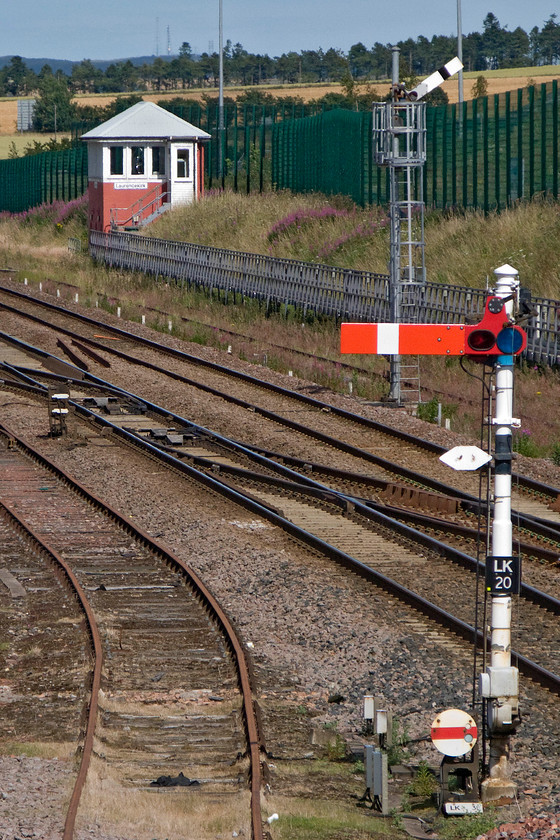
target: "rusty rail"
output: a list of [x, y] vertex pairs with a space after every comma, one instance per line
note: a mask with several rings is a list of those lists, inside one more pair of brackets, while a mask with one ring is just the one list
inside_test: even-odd
[[[66, 816], [62, 840], [72, 840], [79, 803], [86, 779], [93, 748], [102, 670], [102, 647], [100, 635], [93, 611], [74, 573], [61, 556], [34, 531], [5, 500], [0, 500], [0, 505], [23, 532], [27, 533], [57, 567], [61, 569], [67, 584], [77, 599], [85, 618], [94, 658], [86, 731], [79, 770], [72, 793]], [[4, 427], [2, 431], [14, 439], [21, 445], [21, 441]]]
[[[0, 433], [12, 440], [32, 458], [55, 474], [96, 507], [104, 511], [120, 526], [159, 555], [162, 561], [180, 570], [203, 601], [212, 617], [224, 634], [236, 663], [243, 704], [246, 733], [251, 772], [251, 819], [253, 840], [263, 840], [263, 824], [260, 803], [261, 779], [261, 759], [262, 741], [257, 721], [257, 714], [246, 655], [234, 628], [220, 604], [193, 569], [125, 517], [94, 494], [59, 467], [51, 462], [28, 442], [4, 424], [0, 422]], [[84, 753], [67, 818], [63, 840], [72, 840], [75, 818], [91, 754], [91, 748], [87, 758], [84, 742]], [[93, 746], [93, 736], [97, 711], [97, 697], [96, 693], [94, 714], [91, 699], [86, 741], [89, 737], [91, 728], [91, 747]], [[61, 560], [61, 565], [77, 593], [80, 587], [69, 568]], [[99, 661], [98, 680], [101, 673], [101, 661]], [[51, 549], [46, 547], [50, 554], [55, 556]], [[74, 809], [72, 818], [70, 814], [70, 808]], [[26, 524], [25, 529], [32, 533]]]

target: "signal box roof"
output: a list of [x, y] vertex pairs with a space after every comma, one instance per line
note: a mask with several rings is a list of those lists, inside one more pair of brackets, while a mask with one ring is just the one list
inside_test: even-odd
[[100, 125], [84, 134], [81, 139], [88, 141], [134, 140], [197, 140], [202, 141], [210, 139], [209, 134], [152, 102], [148, 101], [142, 101], [106, 121]]

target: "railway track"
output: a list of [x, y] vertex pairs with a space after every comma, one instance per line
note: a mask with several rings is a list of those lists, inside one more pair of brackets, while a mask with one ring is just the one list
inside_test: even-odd
[[[394, 509], [380, 508], [377, 512], [389, 513], [392, 519], [419, 516], [428, 513], [432, 520], [414, 526], [416, 530], [425, 530], [425, 536], [439, 535], [442, 529], [450, 532], [453, 526], [445, 524], [454, 521], [457, 528], [465, 526], [464, 518], [472, 522], [473, 514], [468, 509], [471, 502], [464, 497], [471, 494], [454, 494], [448, 489], [444, 495], [451, 498], [456, 513], [443, 510], [435, 497], [443, 495], [425, 483], [399, 477], [397, 473], [384, 471], [370, 460], [365, 461], [348, 453], [341, 455], [335, 447], [317, 440], [316, 447], [309, 434], [300, 433], [292, 427], [289, 440], [276, 432], [276, 423], [258, 412], [272, 410], [254, 400], [244, 400], [248, 407], [236, 405], [237, 396], [230, 403], [231, 408], [220, 413], [218, 393], [210, 409], [200, 409], [206, 394], [213, 399], [212, 391], [185, 384], [184, 397], [181, 381], [183, 362], [176, 367], [174, 361], [168, 365], [160, 359], [150, 358], [152, 379], [159, 377], [158, 369], [171, 368], [172, 384], [167, 377], [167, 385], [159, 389], [146, 388], [147, 380], [142, 373], [142, 366], [138, 363], [125, 374], [115, 356], [107, 352], [107, 346], [116, 345], [123, 348], [125, 340], [104, 339], [106, 346], [96, 347], [82, 337], [61, 336], [64, 343], [75, 351], [79, 360], [87, 359], [91, 371], [115, 381], [123, 389], [128, 388], [132, 377], [138, 380], [137, 395], [145, 403], [159, 403], [165, 407], [165, 415], [145, 417], [148, 426], [172, 434], [185, 426], [185, 420], [193, 416], [185, 407], [190, 401], [194, 407], [195, 425], [219, 430], [202, 437], [194, 436], [179, 446], [168, 440], [158, 439], [148, 432], [147, 437], [153, 448], [149, 459], [175, 459], [172, 472], [179, 474], [186, 467], [196, 465], [203, 481], [216, 492], [235, 495], [238, 505], [242, 505], [246, 511], [254, 511], [257, 517], [282, 526], [301, 543], [307, 544], [314, 554], [329, 557], [344, 569], [353, 569], [351, 578], [341, 572], [339, 587], [341, 593], [351, 588], [349, 581], [359, 575], [361, 579], [370, 583], [367, 589], [371, 602], [398, 616], [399, 637], [407, 639], [414, 635], [425, 640], [426, 649], [445, 651], [453, 663], [464, 661], [474, 637], [474, 632], [465, 601], [465, 592], [472, 593], [474, 564], [472, 558], [464, 569], [454, 564], [450, 582], [442, 583], [449, 571], [441, 555], [431, 552], [428, 538], [421, 548], [402, 534], [395, 542], [394, 530], [389, 528], [384, 532], [379, 527], [374, 541], [372, 524], [365, 514], [363, 519], [356, 523], [356, 511], [361, 504], [372, 507], [383, 505], [389, 501]], [[542, 706], [551, 716], [551, 721], [555, 721], [556, 708], [553, 694], [558, 694], [557, 681], [554, 672], [558, 673], [554, 658], [540, 658], [542, 650], [557, 648], [556, 636], [557, 618], [553, 611], [530, 603], [524, 599], [515, 610], [515, 647], [519, 636], [523, 636], [528, 647], [514, 652], [514, 658], [525, 678], [522, 682], [522, 692], [533, 692], [534, 682], [547, 686], [551, 695], [541, 699]], [[551, 594], [556, 584], [555, 571], [557, 537], [554, 518], [547, 509], [555, 500], [554, 487], [550, 493], [546, 489], [529, 487], [528, 492], [534, 496], [524, 494], [524, 499], [541, 498], [545, 503], [536, 501], [546, 513], [542, 523], [529, 516], [535, 526], [544, 528], [539, 538], [532, 527], [527, 529], [527, 557], [532, 550], [539, 563], [525, 562], [524, 577], [546, 595]], [[540, 731], [546, 731], [542, 726], [538, 729], [541, 716], [534, 714], [536, 707], [524, 697], [523, 709], [531, 708], [528, 722], [523, 723], [523, 732], [532, 733], [536, 752]], [[324, 484], [331, 497], [323, 496], [317, 513], [316, 498], [311, 505], [311, 498], [315, 492], [306, 479], [315, 479]], [[121, 431], [111, 432], [110, 438], [101, 429], [100, 420], [94, 420], [97, 436], [91, 440], [115, 440], [123, 436]], [[329, 406], [313, 407], [311, 413], [331, 424], [334, 413]], [[456, 542], [455, 547], [457, 557], [464, 552], [472, 552], [472, 528], [471, 535], [456, 537], [469, 542]], [[88, 372], [83, 371], [84, 379], [76, 385], [76, 394], [92, 396]], [[246, 451], [243, 455], [244, 461], [235, 458], [222, 439], [229, 438]], [[293, 476], [276, 474], [273, 467], [258, 461], [261, 456], [293, 471]], [[411, 446], [403, 460], [407, 469], [420, 465], [420, 459], [413, 454], [419, 451]], [[274, 412], [288, 420], [302, 420], [298, 406], [281, 411]], [[207, 387], [209, 380], [206, 369], [197, 364], [198, 371], [185, 378], [201, 378], [203, 387]], [[109, 363], [109, 367], [90, 357], [79, 347], [73, 344], [75, 340]], [[369, 546], [369, 555], [360, 562], [349, 556], [363, 550], [364, 539]], [[330, 438], [347, 438], [343, 428], [333, 423]], [[450, 620], [446, 607], [452, 601], [463, 605]], [[258, 603], [262, 604], [263, 595], [261, 581], [267, 578], [257, 574]], [[252, 433], [259, 426], [274, 429], [274, 433], [260, 436]], [[284, 594], [282, 588], [278, 603], [281, 624], [285, 619], [282, 607]], [[396, 492], [403, 493], [406, 504], [395, 504]], [[375, 666], [377, 674], [383, 672], [383, 653]], [[292, 485], [285, 493], [280, 490], [278, 479]], [[46, 374], [38, 372], [32, 375], [39, 381], [47, 382]], [[305, 515], [313, 518], [312, 528], [306, 532]], [[407, 684], [403, 677], [399, 682], [398, 697]], [[201, 419], [214, 417], [219, 421], [215, 426], [212, 422], [202, 423]], [[51, 338], [43, 345], [53, 350], [56, 346]], [[370, 454], [380, 454], [378, 446], [369, 446]], [[284, 634], [275, 621], [273, 625], [279, 638]], [[333, 649], [337, 646], [336, 629], [332, 629]], [[271, 630], [270, 624], [260, 633], [265, 639]], [[410, 680], [414, 683], [415, 664], [410, 666]], [[551, 743], [555, 743], [555, 726], [552, 722]], [[354, 534], [348, 537], [347, 523], [351, 523]], [[405, 510], [413, 497], [415, 509]], [[23, 366], [30, 375], [32, 364], [28, 362]], [[113, 422], [119, 415], [107, 414], [109, 421]], [[37, 327], [34, 334], [40, 336], [44, 328]], [[351, 497], [350, 504], [341, 501], [341, 497]], [[266, 473], [267, 479], [263, 480], [255, 473]], [[66, 367], [61, 375], [67, 379], [69, 373]], [[291, 568], [287, 567], [284, 573], [287, 581]], [[272, 734], [272, 740], [276, 739], [275, 749], [278, 749], [278, 737]], [[452, 632], [447, 629], [449, 620], [454, 626]], [[362, 472], [362, 484], [355, 477]], [[547, 575], [550, 579], [550, 591], [547, 591]], [[131, 444], [140, 452], [138, 441]], [[382, 498], [378, 499], [375, 495], [380, 488]], [[105, 413], [102, 407], [96, 407], [99, 414]], [[228, 397], [234, 396], [231, 392], [235, 386], [230, 386]], [[438, 590], [430, 584], [435, 580], [438, 584]], [[221, 480], [221, 489], [217, 490], [217, 480]], [[275, 720], [273, 715], [267, 718], [268, 723]], [[446, 540], [449, 544], [452, 540], [447, 532]], [[323, 669], [329, 661], [321, 660]], [[284, 585], [278, 577], [277, 587]], [[387, 578], [390, 582], [387, 586], [382, 578]], [[377, 482], [386, 488], [374, 487]], [[314, 452], [321, 453], [322, 457], [315, 457]], [[543, 553], [538, 557], [538, 545]], [[530, 579], [535, 568], [535, 580]], [[446, 682], [453, 683], [450, 674]], [[217, 393], [220, 388], [210, 385]], [[87, 431], [83, 440], [89, 440]], [[366, 681], [365, 690], [371, 690]], [[131, 346], [129, 356], [135, 352]], [[397, 655], [392, 650], [389, 657]], [[272, 631], [271, 639], [277, 638]], [[316, 536], [322, 532], [326, 537]], [[289, 511], [291, 519], [285, 517]], [[472, 594], [466, 597], [472, 601]], [[423, 506], [425, 511], [416, 509]], [[264, 604], [271, 603], [265, 598]]]
[[[354, 471], [344, 470], [314, 462], [308, 457], [304, 459], [273, 453], [261, 447], [236, 445], [229, 439], [204, 429], [197, 434], [213, 438], [216, 446], [236, 447], [247, 456], [253, 450], [255, 459], [263, 455], [271, 460], [287, 464], [305, 477], [311, 472], [334, 489], [358, 497], [364, 496], [371, 507], [381, 503], [389, 514], [434, 532], [438, 530], [434, 516], [428, 517], [419, 513], [414, 516], [404, 510], [398, 511], [396, 506], [403, 505], [453, 514], [452, 528], [447, 528], [448, 516], [438, 528], [451, 532], [456, 541], [472, 545], [478, 541], [477, 531], [473, 524], [473, 514], [486, 513], [485, 506], [470, 494], [462, 493], [411, 470], [401, 470], [365, 450], [341, 446], [352, 453], [354, 461]], [[516, 520], [522, 542], [521, 549], [526, 556], [536, 557], [545, 562], [557, 564], [560, 545], [560, 529], [555, 520], [559, 518], [555, 511], [549, 511], [550, 519], [543, 520], [517, 512]], [[385, 464], [386, 468], [376, 475], [366, 473], [372, 459]], [[85, 380], [112, 388], [110, 384], [90, 374], [83, 374]], [[165, 426], [168, 410], [152, 406], [154, 412], [161, 415], [161, 426]], [[38, 351], [20, 344], [25, 353], [19, 360], [24, 362], [30, 352], [40, 355]], [[197, 426], [192, 421], [177, 417], [176, 423]], [[52, 359], [47, 363], [50, 369], [56, 368], [57, 362]], [[335, 447], [338, 443], [329, 437], [329, 445]], [[194, 458], [193, 450], [184, 449], [185, 457], [190, 453]], [[141, 397], [133, 396], [132, 401], [141, 402]], [[307, 434], [308, 430], [304, 428], [301, 434]], [[535, 549], [529, 553], [529, 544]], [[360, 464], [360, 459], [365, 460], [365, 464]], [[212, 453], [206, 453], [207, 459]]]
[[[0, 496], [11, 535], [15, 522], [26, 538], [63, 569], [67, 585], [79, 594], [96, 657], [92, 673], [79, 688], [81, 697], [89, 692], [90, 722], [85, 736], [82, 765], [67, 817], [64, 838], [71, 840], [82, 785], [96, 802], [96, 821], [107, 819], [116, 797], [124, 814], [136, 808], [138, 819], [145, 819], [155, 792], [171, 792], [166, 808], [169, 827], [181, 827], [187, 817], [191, 829], [205, 800], [224, 798], [224, 807], [237, 815], [241, 826], [255, 838], [263, 838], [260, 810], [260, 740], [244, 651], [224, 612], [197, 576], [179, 559], [71, 479], [7, 427], [0, 426]], [[25, 564], [15, 563], [10, 540], [2, 555], [12, 560], [14, 586], [30, 580]], [[41, 727], [43, 734], [58, 721], [60, 703], [45, 705]], [[102, 778], [111, 779], [111, 803], [92, 793]], [[77, 664], [67, 672], [84, 677], [84, 657], [78, 645]], [[251, 817], [243, 812], [243, 798], [249, 779], [251, 790]], [[177, 789], [161, 786], [162, 778], [180, 780], [181, 798], [172, 795]], [[22, 663], [16, 658], [12, 671], [21, 680]], [[59, 642], [56, 637], [47, 640], [60, 655]], [[206, 836], [203, 816], [196, 836]], [[60, 650], [76, 646], [74, 641], [61, 645]]]
[[[88, 337], [59, 325], [58, 329], [68, 334], [72, 341], [102, 358], [113, 355], [134, 365], [142, 365], [186, 386], [227, 401], [264, 419], [320, 444], [323, 452], [328, 448], [343, 467], [345, 455], [356, 473], [360, 469], [374, 470], [377, 475], [424, 488], [445, 495], [454, 495], [475, 503], [479, 493], [478, 476], [462, 473], [457, 475], [439, 463], [437, 456], [445, 452], [444, 448], [305, 395], [195, 357], [129, 334], [122, 330], [86, 318], [82, 322], [90, 332]], [[514, 472], [513, 506], [516, 510], [533, 518], [560, 525], [560, 513], [553, 508], [558, 506], [559, 490]], [[137, 343], [181, 362], [180, 371], [186, 366], [194, 367], [196, 379], [148, 359], [135, 357]], [[233, 394], [232, 379], [242, 383], [243, 389], [252, 388], [252, 395], [261, 395], [258, 402], [251, 402]], [[52, 312], [64, 319], [67, 313], [59, 307], [54, 307]], [[113, 341], [97, 332], [102, 328], [119, 340]], [[285, 402], [294, 401], [299, 407], [287, 412]], [[222, 385], [220, 389], [211, 384], [212, 376]], [[72, 352], [74, 363], [85, 364]], [[22, 295], [22, 304], [28, 302], [27, 295]], [[228, 376], [231, 383], [223, 383]], [[128, 343], [130, 352], [124, 350]], [[79, 318], [72, 312], [71, 318]], [[202, 368], [205, 376], [199, 376]]]
[[[78, 382], [73, 401], [79, 414], [105, 426], [116, 434], [192, 477], [197, 472], [213, 485], [218, 484], [238, 502], [248, 505], [300, 538], [317, 545], [329, 556], [439, 622], [466, 638], [474, 638], [472, 600], [465, 601], [461, 594], [472, 589], [472, 573], [482, 574], [482, 564], [445, 543], [400, 523], [381, 512], [373, 510], [355, 496], [334, 491], [312, 479], [302, 476], [262, 455], [256, 455], [258, 470], [251, 463], [251, 453], [238, 444], [219, 438], [162, 408], [144, 403], [135, 395], [110, 390], [108, 383], [101, 383], [107, 390], [100, 395], [85, 395], [89, 384]], [[524, 584], [517, 619], [523, 641], [516, 655], [523, 672], [555, 691], [559, 685], [554, 673], [560, 673], [560, 659], [557, 655], [555, 642], [560, 601], [535, 587]], [[446, 607], [455, 604], [453, 616], [448, 615]], [[535, 648], [535, 628], [538, 628], [538, 644]], [[440, 530], [445, 529], [445, 523], [439, 523]]]

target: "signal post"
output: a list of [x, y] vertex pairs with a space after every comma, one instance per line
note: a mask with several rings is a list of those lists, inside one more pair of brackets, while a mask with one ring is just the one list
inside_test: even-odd
[[494, 427], [494, 503], [491, 530], [491, 554], [486, 560], [486, 591], [491, 600], [490, 663], [485, 672], [479, 675], [478, 690], [486, 711], [486, 733], [490, 743], [488, 775], [482, 783], [481, 797], [483, 802], [509, 801], [515, 798], [517, 785], [511, 780], [509, 764], [510, 737], [519, 723], [518, 669], [511, 664], [511, 625], [512, 597], [519, 593], [521, 577], [519, 558], [513, 556], [511, 495], [512, 428], [520, 423], [513, 418], [513, 373], [514, 357], [522, 352], [526, 345], [526, 333], [515, 323], [519, 287], [518, 272], [507, 264], [495, 270], [496, 283], [486, 302], [484, 315], [479, 324], [341, 324], [341, 353], [442, 355], [475, 358], [494, 367], [496, 389]]

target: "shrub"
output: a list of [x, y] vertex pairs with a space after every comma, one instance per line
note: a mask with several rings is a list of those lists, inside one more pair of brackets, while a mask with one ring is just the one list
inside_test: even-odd
[[0, 214], [0, 218], [12, 218], [30, 225], [53, 225], [57, 230], [61, 230], [63, 226], [72, 221], [85, 225], [87, 221], [88, 195], [84, 193], [83, 195], [68, 202], [58, 200], [51, 203], [45, 203], [22, 212], [11, 214], [7, 212]]
[[390, 767], [404, 762], [408, 756], [406, 748], [409, 742], [409, 737], [407, 728], [401, 724], [398, 718], [394, 717], [392, 725], [392, 744], [387, 751], [388, 761], [388, 766]]
[[513, 450], [527, 457], [538, 457], [539, 451], [537, 444], [532, 440], [530, 429], [523, 429], [514, 437], [513, 444]]
[[429, 767], [426, 761], [421, 761], [418, 768], [416, 775], [412, 782], [407, 787], [406, 792], [412, 795], [427, 798], [431, 797], [438, 790], [438, 781]]
[[551, 455], [550, 456], [552, 461], [556, 466], [560, 466], [560, 443], [556, 442], [558, 443], [553, 444], [551, 451]]
[[291, 213], [275, 222], [268, 233], [267, 239], [271, 242], [277, 239], [285, 233], [291, 230], [299, 230], [304, 225], [315, 220], [323, 220], [333, 218], [347, 217], [351, 214], [346, 210], [338, 210], [335, 208], [328, 206], [321, 209], [302, 209]]

